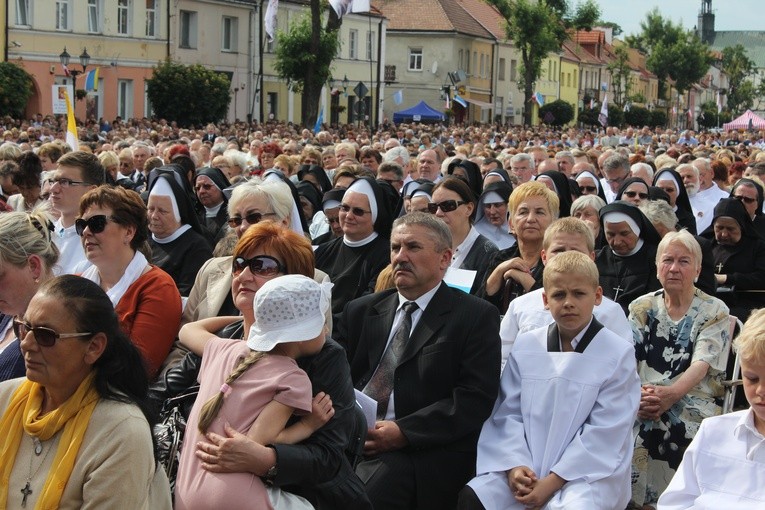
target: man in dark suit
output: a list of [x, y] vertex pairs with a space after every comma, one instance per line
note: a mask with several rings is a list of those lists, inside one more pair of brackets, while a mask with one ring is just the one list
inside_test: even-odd
[[415, 212], [395, 220], [391, 237], [391, 259], [395, 289], [362, 297], [348, 303], [341, 317], [338, 340], [347, 349], [354, 386], [378, 400], [378, 421], [369, 428], [363, 459], [356, 468], [375, 509], [447, 509], [455, 507], [458, 491], [474, 474], [477, 439], [484, 421], [490, 414], [498, 389], [500, 359], [499, 316], [490, 304], [444, 284], [442, 280], [452, 256], [450, 231], [443, 221], [432, 215]]

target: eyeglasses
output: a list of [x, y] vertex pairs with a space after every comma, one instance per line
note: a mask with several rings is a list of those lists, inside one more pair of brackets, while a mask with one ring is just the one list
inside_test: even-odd
[[433, 202], [428, 204], [428, 209], [431, 214], [435, 214], [439, 208], [445, 213], [454, 211], [461, 205], [468, 203], [464, 201], [447, 200], [437, 203]]
[[647, 193], [632, 191], [626, 191], [622, 194], [630, 198], [634, 198], [638, 195], [641, 200], [645, 200], [649, 198], [649, 196]]
[[243, 217], [236, 216], [232, 217], [227, 220], [228, 224], [231, 228], [239, 227], [245, 220], [248, 224], [253, 225], [259, 223], [266, 216], [275, 216], [275, 213], [267, 213], [253, 212], [247, 214]]
[[235, 277], [242, 273], [245, 269], [249, 267], [251, 274], [266, 277], [270, 277], [278, 275], [280, 273], [286, 273], [286, 269], [279, 261], [272, 257], [266, 255], [262, 255], [248, 259], [241, 257], [235, 257], [232, 262], [232, 272]]
[[89, 228], [92, 234], [98, 234], [104, 231], [109, 220], [115, 221], [114, 217], [110, 217], [105, 215], [96, 215], [87, 219], [79, 218], [75, 220], [75, 230], [79, 236], [83, 236], [85, 228]]
[[341, 204], [340, 209], [341, 212], [347, 213], [351, 212], [355, 216], [362, 217], [366, 214], [371, 212], [358, 207], [352, 207], [345, 204]]
[[752, 204], [758, 201], [756, 200], [758, 199], [738, 195], [735, 195], [732, 197], [747, 204]]
[[590, 193], [596, 193], [599, 189], [595, 186], [583, 186], [579, 186], [580, 191]]
[[86, 182], [82, 181], [77, 181], [67, 178], [59, 177], [51, 178], [47, 179], [48, 184], [52, 185], [59, 184], [62, 188], [66, 188], [72, 186], [89, 186], [90, 184]]
[[91, 336], [91, 332], [75, 333], [59, 333], [52, 329], [40, 326], [36, 327], [32, 327], [28, 322], [15, 318], [13, 320], [13, 329], [16, 336], [20, 341], [31, 331], [37, 344], [43, 347], [50, 347], [54, 345], [58, 339], [67, 338], [73, 338]]
[[215, 186], [214, 185], [209, 183], [200, 183], [195, 186], [195, 190], [198, 192], [202, 190], [206, 190], [206, 191], [211, 189]]

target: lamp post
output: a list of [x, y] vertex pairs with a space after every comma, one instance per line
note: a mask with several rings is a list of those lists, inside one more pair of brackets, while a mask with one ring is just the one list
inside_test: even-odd
[[87, 52], [86, 48], [83, 48], [83, 52], [79, 57], [80, 63], [82, 67], [82, 72], [74, 69], [68, 69], [68, 64], [69, 64], [71, 56], [68, 53], [65, 47], [63, 52], [59, 55], [61, 64], [67, 68], [70, 75], [71, 75], [73, 84], [73, 88], [75, 91], [75, 99], [77, 99], [76, 86], [76, 80], [77, 76], [85, 73], [90, 60], [90, 56]]
[[349, 81], [346, 74], [345, 76], [344, 74], [344, 79], [342, 80], [342, 84], [344, 91], [344, 96], [346, 96], [347, 98], [348, 92], [347, 94], [347, 89], [349, 85]]

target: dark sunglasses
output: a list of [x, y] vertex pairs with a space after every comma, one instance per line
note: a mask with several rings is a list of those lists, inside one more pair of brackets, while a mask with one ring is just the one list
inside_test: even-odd
[[732, 197], [747, 204], [752, 204], [758, 201], [756, 200], [758, 199], [754, 198], [746, 197], [742, 196], [735, 195]]
[[581, 186], [580, 184], [579, 188], [582, 192], [593, 193], [597, 193], [598, 189], [596, 186]]
[[267, 213], [253, 212], [247, 214], [243, 217], [236, 216], [232, 217], [227, 220], [228, 224], [231, 228], [239, 227], [245, 220], [248, 224], [253, 225], [259, 223], [266, 216], [274, 216], [276, 213]]
[[272, 257], [265, 255], [261, 255], [249, 259], [242, 257], [235, 257], [232, 262], [232, 272], [235, 277], [242, 273], [244, 269], [249, 268], [251, 273], [255, 275], [267, 277], [275, 276], [281, 273], [286, 273], [286, 269], [279, 261]]
[[98, 234], [104, 231], [109, 220], [115, 221], [114, 217], [109, 217], [105, 215], [96, 215], [87, 219], [79, 218], [75, 220], [75, 230], [79, 236], [83, 236], [85, 228], [89, 228], [92, 234]]
[[355, 216], [362, 217], [366, 214], [371, 212], [358, 207], [352, 207], [342, 203], [339, 210], [346, 213], [351, 212]]
[[433, 202], [428, 204], [428, 209], [431, 214], [435, 214], [439, 208], [445, 213], [454, 211], [461, 205], [468, 203], [464, 201], [447, 200], [437, 203]]
[[195, 189], [197, 192], [201, 190], [208, 190], [212, 189], [214, 185], [213, 184], [205, 183], [200, 183], [195, 186]]
[[33, 327], [28, 323], [15, 317], [13, 320], [13, 329], [16, 336], [20, 341], [31, 331], [37, 344], [43, 347], [50, 347], [54, 345], [58, 339], [67, 338], [73, 338], [91, 336], [91, 332], [75, 333], [59, 333], [52, 329], [43, 326]]
[[642, 200], [648, 199], [649, 195], [646, 193], [639, 192], [633, 191], [626, 191], [622, 194], [630, 198], [634, 198], [637, 196]]

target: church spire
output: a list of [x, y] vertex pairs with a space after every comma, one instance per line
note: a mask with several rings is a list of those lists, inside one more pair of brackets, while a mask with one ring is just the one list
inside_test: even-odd
[[697, 32], [700, 39], [704, 42], [711, 44], [715, 37], [715, 16], [712, 7], [712, 0], [702, 0], [701, 10], [698, 16], [698, 25]]

